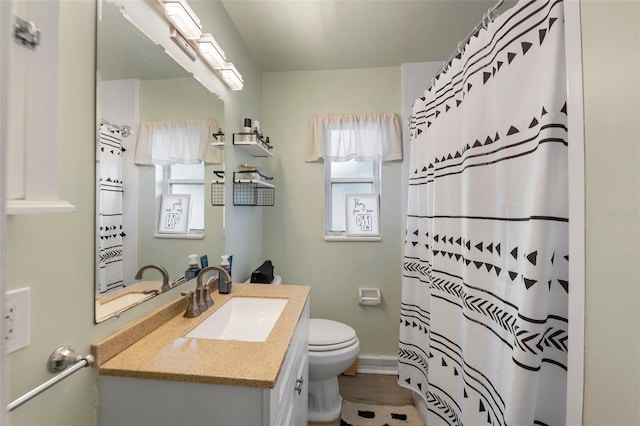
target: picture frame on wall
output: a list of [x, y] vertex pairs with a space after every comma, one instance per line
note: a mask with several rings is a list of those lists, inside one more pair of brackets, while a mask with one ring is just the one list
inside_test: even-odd
[[158, 228], [158, 233], [169, 234], [185, 234], [189, 232], [189, 222], [191, 202], [189, 194], [161, 194], [160, 214]]
[[363, 194], [345, 194], [345, 201], [346, 225], [346, 236], [376, 237], [380, 236], [379, 205], [379, 193], [365, 193]]

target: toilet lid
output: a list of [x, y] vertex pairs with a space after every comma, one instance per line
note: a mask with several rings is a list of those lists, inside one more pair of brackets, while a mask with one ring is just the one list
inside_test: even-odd
[[354, 329], [347, 325], [336, 321], [324, 319], [310, 319], [309, 326], [309, 351], [319, 351], [336, 350], [353, 344], [358, 340]]

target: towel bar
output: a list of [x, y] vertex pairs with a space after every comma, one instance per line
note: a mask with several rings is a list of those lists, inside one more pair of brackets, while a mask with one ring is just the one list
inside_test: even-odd
[[36, 396], [84, 367], [91, 366], [94, 362], [94, 358], [91, 354], [84, 356], [75, 356], [75, 350], [66, 344], [56, 349], [49, 358], [48, 363], [48, 370], [54, 372], [61, 371], [61, 373], [23, 395], [7, 405], [7, 411], [10, 412], [27, 402]]

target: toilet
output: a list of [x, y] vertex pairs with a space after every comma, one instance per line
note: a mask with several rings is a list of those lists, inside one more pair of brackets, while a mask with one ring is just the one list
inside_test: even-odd
[[[314, 422], [328, 422], [338, 419], [341, 413], [342, 398], [339, 393], [338, 376], [352, 365], [359, 353], [359, 341], [354, 329], [346, 324], [327, 319], [310, 318], [309, 323], [309, 333], [308, 356], [309, 361], [308, 414], [308, 420]], [[275, 275], [271, 284], [282, 284], [281, 276]]]
[[341, 412], [342, 398], [339, 393], [338, 380], [338, 375], [344, 372], [355, 360], [359, 352], [359, 341], [354, 329], [347, 325], [333, 320], [311, 318], [309, 325], [309, 345], [308, 349], [309, 365], [308, 420], [315, 422], [328, 422], [338, 419]]

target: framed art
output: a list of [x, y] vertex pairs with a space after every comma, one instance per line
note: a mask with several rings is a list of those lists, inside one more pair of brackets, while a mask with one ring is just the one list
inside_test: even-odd
[[189, 231], [190, 196], [190, 194], [161, 194], [160, 215], [158, 226], [158, 233], [181, 234], [187, 234]]
[[379, 209], [379, 193], [367, 193], [365, 194], [346, 194], [345, 204], [346, 216], [346, 236], [380, 236]]

